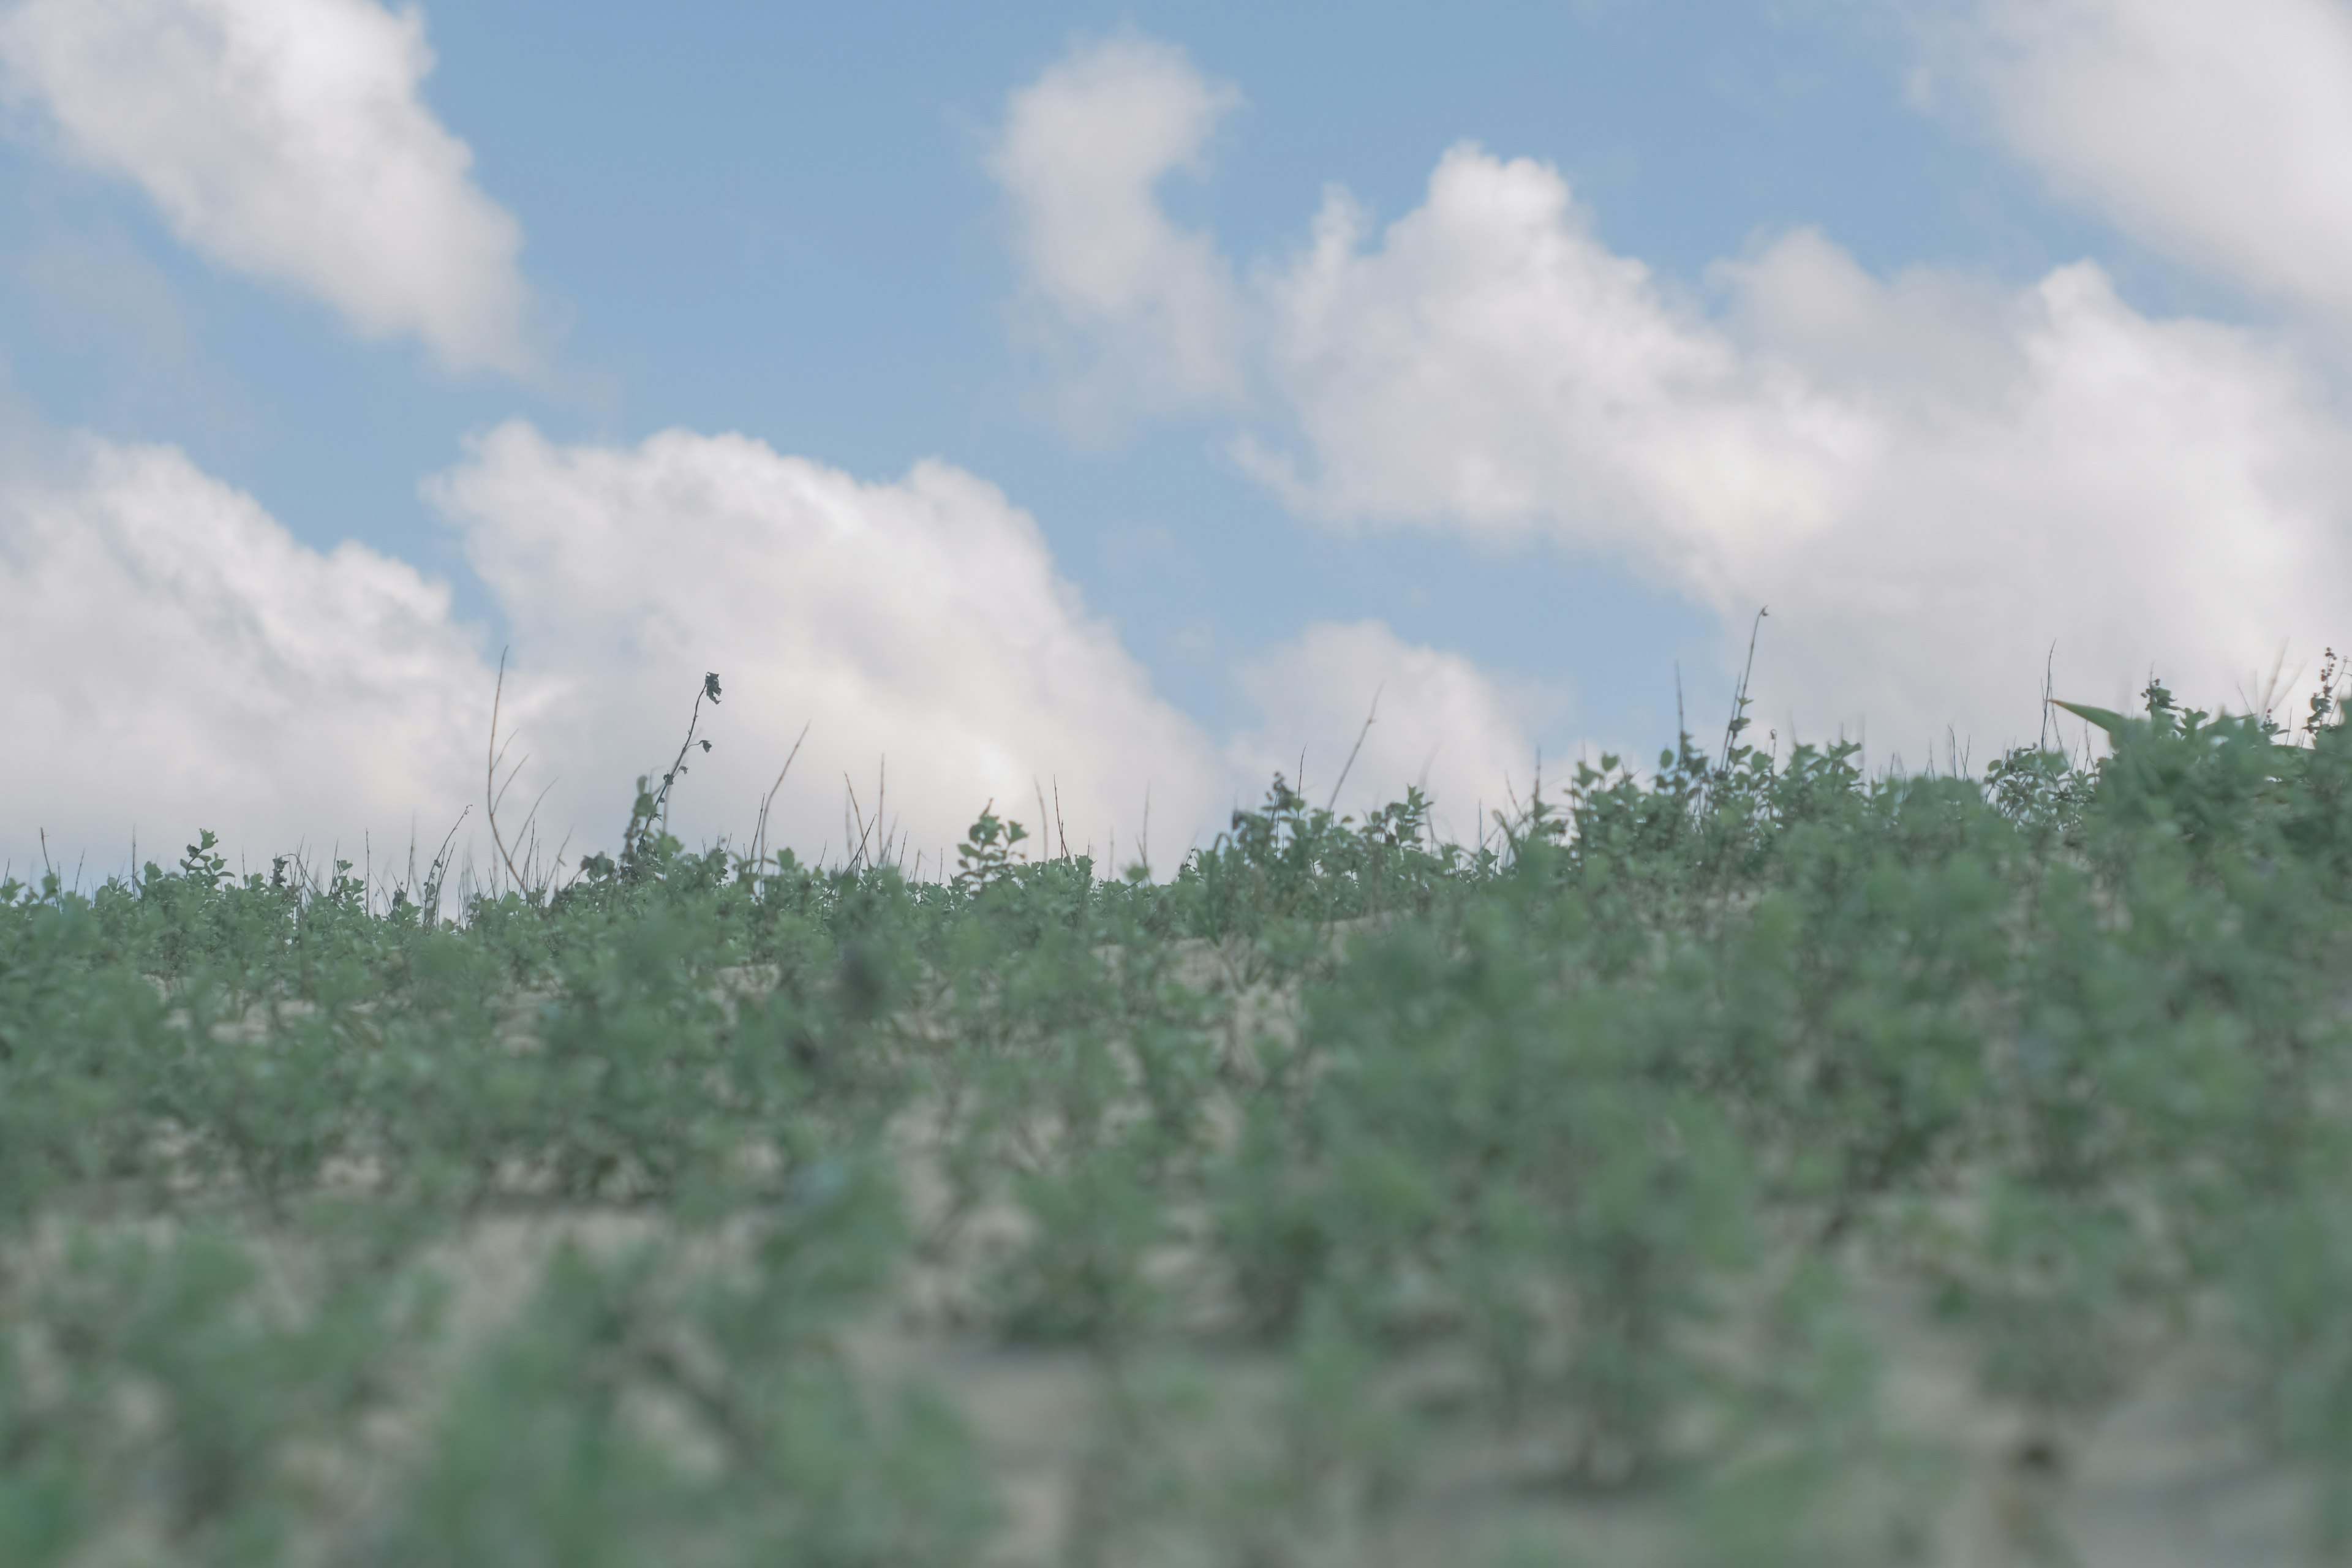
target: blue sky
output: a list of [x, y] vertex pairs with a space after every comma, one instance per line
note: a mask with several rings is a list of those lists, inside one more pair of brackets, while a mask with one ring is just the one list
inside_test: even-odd
[[[2337, 458], [2347, 308], [2320, 263], [2351, 239], [2310, 215], [2352, 179], [2352, 10], [2335, 0], [2259, 0], [2221, 37], [2179, 0], [1529, 4], [1435, 7], [438, 5], [394, 14], [364, 0], [21, 0], [0, 9], [0, 353], [15, 442], [0, 444], [0, 590], [31, 605], [0, 638], [37, 751], [67, 760], [8, 813], [0, 849], [22, 865], [34, 826], [86, 847], [222, 825], [250, 851], [400, 832], [477, 797], [488, 668], [511, 643], [527, 745], [559, 784], [545, 818], [601, 842], [709, 664], [737, 682], [689, 827], [732, 833], [803, 721], [826, 764], [780, 807], [804, 855], [840, 837], [841, 774], [896, 766], [908, 845], [944, 842], [981, 802], [1034, 777], [1088, 796], [1089, 842], [1139, 831], [1139, 784], [1196, 837], [1279, 756], [1327, 779], [1377, 690], [1374, 796], [1434, 767], [1462, 825], [1546, 755], [1670, 741], [1678, 668], [1696, 725], [1716, 725], [1751, 609], [1773, 602], [1761, 657], [1766, 720], [1812, 739], [1843, 729], [1916, 763], [1947, 724], [1981, 757], [2033, 731], [2044, 658], [2108, 701], [2156, 664], [2227, 696], [2282, 648], [2295, 667], [2345, 632]], [[860, 655], [865, 564], [844, 555], [812, 605], [803, 531], [827, 507], [881, 507], [925, 460], [996, 491], [1035, 535], [960, 490], [874, 548], [874, 582], [973, 530], [1003, 546], [935, 584], [895, 647]], [[663, 512], [646, 441], [740, 436], [872, 491], [865, 501], [757, 457], [708, 526]], [[436, 195], [397, 230], [298, 169], [322, 144], [358, 173], [415, 154]], [[1361, 215], [1324, 275], [1307, 263], [1332, 186]], [[692, 584], [621, 593], [667, 569], [723, 578], [729, 606], [698, 628]], [[1057, 628], [997, 668], [1012, 603]], [[1139, 163], [1102, 163], [1159, 105], [1175, 116]], [[820, 629], [793, 655], [762, 642], [763, 605]], [[562, 559], [585, 574], [562, 603], [512, 575]], [[1024, 162], [1013, 153], [1021, 104], [1063, 106]], [[663, 473], [737, 473], [737, 458], [698, 446]], [[180, 549], [215, 563], [202, 594], [160, 563]], [[1131, 217], [1118, 260], [1068, 262]], [[285, 100], [215, 139], [225, 103]]]

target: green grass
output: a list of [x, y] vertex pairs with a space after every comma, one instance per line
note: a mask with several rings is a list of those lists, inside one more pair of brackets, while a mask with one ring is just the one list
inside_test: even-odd
[[[988, 812], [946, 881], [680, 846], [646, 793], [622, 847], [570, 884], [475, 895], [454, 921], [406, 889], [388, 901], [349, 874], [234, 878], [214, 840], [95, 890], [0, 885], [0, 1563], [558, 1565], [1470, 1562], [1870, 1564], [1942, 1560], [1963, 1494], [1993, 1488], [2018, 1561], [2064, 1562], [2068, 1479], [2105, 1424], [2194, 1349], [2211, 1422], [2293, 1488], [2297, 1550], [2324, 1562], [2352, 1539], [2352, 736], [2323, 705], [2296, 746], [2260, 721], [2179, 711], [2156, 686], [2095, 767], [2022, 750], [1969, 778], [1864, 776], [1851, 747], [1668, 752], [1646, 777], [1605, 759], [1467, 847], [1434, 843], [1417, 795], [1360, 822], [1315, 809], [1283, 781], [1167, 883], [1050, 858]], [[1955, 1360], [2002, 1472], [1972, 1473], [1982, 1440], [1898, 1393], [1923, 1346]]]

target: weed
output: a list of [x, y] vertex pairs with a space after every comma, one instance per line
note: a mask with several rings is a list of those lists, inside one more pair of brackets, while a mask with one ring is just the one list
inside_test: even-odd
[[[640, 781], [622, 839], [568, 879], [499, 813], [514, 775], [493, 728], [485, 787], [500, 865], [443, 908], [448, 847], [387, 889], [346, 860], [287, 855], [240, 879], [215, 834], [84, 895], [50, 873], [0, 898], [0, 1562], [975, 1563], [1007, 1540], [988, 1401], [921, 1366], [1084, 1363], [1099, 1419], [1062, 1441], [1066, 1560], [1311, 1563], [1475, 1548], [1459, 1525], [1508, 1499], [1528, 1518], [1476, 1552], [1560, 1558], [1598, 1510], [1660, 1520], [1672, 1561], [1877, 1564], [1930, 1550], [1960, 1438], [1904, 1426], [1877, 1377], [1936, 1334], [1962, 1352], [1975, 1406], [2024, 1434], [2044, 1491], [2173, 1348], [2220, 1348], [2246, 1433], [2313, 1486], [2315, 1542], [2352, 1541], [2352, 1238], [2345, 956], [2352, 951], [2352, 743], [2333, 666], [2303, 725], [2184, 709], [2153, 681], [2137, 715], [2073, 708], [2112, 742], [2098, 760], [2022, 747], [1969, 776], [1866, 776], [1856, 747], [1752, 744], [1743, 681], [1719, 748], [1680, 736], [1645, 775], [1610, 755], [1499, 814], [1473, 847], [1438, 842], [1419, 791], [1358, 819], [1282, 778], [1169, 879], [1116, 879], [984, 805], [949, 872], [909, 879], [877, 797], [835, 866], [767, 849], [688, 848], [667, 821], [719, 680], [707, 676], [672, 765]], [[1927, 1300], [1941, 1315], [1889, 1329], [1880, 1300]]]

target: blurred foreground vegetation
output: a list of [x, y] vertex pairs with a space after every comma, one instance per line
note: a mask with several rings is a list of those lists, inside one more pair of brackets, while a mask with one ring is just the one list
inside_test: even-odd
[[[566, 887], [475, 898], [457, 921], [350, 877], [232, 876], [210, 837], [131, 883], [0, 887], [0, 1564], [506, 1565], [1509, 1563], [1856, 1565], [1952, 1560], [1955, 1498], [1984, 1493], [2014, 1562], [2069, 1562], [2064, 1499], [2078, 1456], [2152, 1373], [2198, 1346], [2214, 1427], [2293, 1486], [2297, 1550], [2328, 1562], [2352, 1544], [2352, 741], [2323, 701], [2296, 745], [2259, 720], [2179, 712], [2158, 686], [2095, 766], [2027, 749], [1969, 778], [1864, 776], [1851, 748], [1676, 750], [1640, 777], [1610, 760], [1502, 819], [1481, 847], [1435, 844], [1417, 795], [1360, 823], [1315, 808], [1284, 781], [1168, 883], [1024, 854], [1017, 829], [984, 814], [948, 881], [679, 846], [646, 796], [622, 849]], [[1967, 1421], [1895, 1396], [1914, 1345], [1958, 1366]]]

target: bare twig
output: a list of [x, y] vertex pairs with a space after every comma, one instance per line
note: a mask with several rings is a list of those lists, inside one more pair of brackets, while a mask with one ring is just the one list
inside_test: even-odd
[[[509, 649], [502, 649], [494, 694], [493, 711], [486, 765], [486, 814], [500, 859], [519, 889], [525, 886], [522, 877], [515, 866], [497, 822], [496, 807], [506, 790], [498, 784], [497, 774], [505, 752], [498, 742], [498, 728], [502, 701], [503, 674]], [[523, 763], [519, 763], [507, 780], [509, 787]]]
[[762, 796], [756, 822], [753, 847], [753, 863], [755, 867], [763, 864], [766, 857], [767, 827], [772, 798], [780, 789], [807, 734], [812, 720], [803, 728], [770, 790]]
[[1327, 805], [1327, 811], [1334, 809], [1340, 792], [1372, 724], [1376, 721], [1378, 701], [1381, 688], [1376, 688], [1366, 719], [1339, 773]]
[[854, 871], [863, 859], [872, 827], [878, 825], [878, 817], [871, 826], [864, 817], [856, 799], [853, 782], [845, 771], [845, 784], [849, 806], [858, 831], [857, 841], [846, 868]]
[[536, 847], [535, 826], [536, 815], [546, 795], [560, 780], [560, 774], [558, 779], [551, 779], [534, 799], [533, 804], [518, 833], [519, 840], [528, 839], [532, 847], [526, 857], [526, 866], [533, 864]]
[[1735, 690], [1732, 712], [1727, 723], [1723, 753], [1717, 772], [1728, 770], [1730, 754], [1738, 735], [1745, 729], [1744, 716], [1748, 701], [1748, 693], [1754, 658], [1761, 621], [1769, 616], [1769, 606], [1760, 606], [1751, 625], [1751, 637], [1742, 672]]
[[449, 850], [457, 833], [470, 811], [468, 805], [446, 835], [428, 870], [421, 889], [420, 905], [425, 909], [425, 923], [429, 928], [436, 920], [441, 892], [447, 869]]
[[[707, 697], [715, 707], [720, 700], [720, 678], [714, 672], [706, 672], [690, 713], [689, 728], [671, 768], [663, 774], [661, 789], [656, 802], [661, 830], [667, 831], [669, 799], [676, 779], [687, 772], [686, 757], [695, 743], [700, 707]], [[705, 741], [701, 743], [706, 753], [710, 750], [710, 742]]]
[[2050, 751], [2050, 742], [2052, 718], [2051, 709], [2054, 701], [2054, 640], [2046, 654], [2041, 735], [2036, 749], [2042, 751]]

